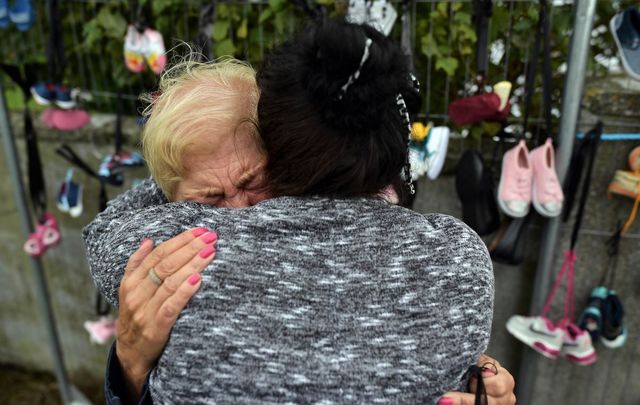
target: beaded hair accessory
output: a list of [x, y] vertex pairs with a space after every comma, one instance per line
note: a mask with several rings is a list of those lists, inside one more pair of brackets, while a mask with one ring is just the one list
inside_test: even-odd
[[347, 81], [341, 88], [340, 92], [338, 96], [338, 100], [342, 99], [347, 90], [359, 77], [364, 64], [365, 64], [368, 59], [370, 55], [370, 51], [369, 50], [371, 45], [373, 41], [367, 37], [365, 43], [364, 51], [359, 65], [357, 69], [354, 73], [350, 75]]
[[[398, 93], [396, 97], [396, 102], [398, 106], [400, 115], [403, 119], [403, 123], [406, 125], [408, 133], [407, 144], [408, 145], [411, 135], [412, 130], [411, 125], [410, 117], [406, 103], [401, 93]], [[411, 195], [415, 194], [415, 190], [411, 173], [411, 167], [409, 159], [409, 150], [407, 149], [406, 159], [405, 163], [403, 167], [403, 171], [405, 182], [408, 188]]]

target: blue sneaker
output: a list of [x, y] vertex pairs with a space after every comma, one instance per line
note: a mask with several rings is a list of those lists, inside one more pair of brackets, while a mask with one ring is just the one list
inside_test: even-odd
[[8, 5], [7, 0], [0, 0], [0, 28], [4, 28], [8, 27], [9, 23], [8, 10]]
[[607, 287], [599, 286], [593, 289], [587, 303], [587, 306], [581, 315], [578, 321], [578, 324], [580, 328], [587, 331], [591, 336], [592, 342], [596, 343], [599, 339], [603, 328], [602, 311], [603, 305], [608, 293]]
[[57, 106], [63, 109], [70, 109], [75, 107], [76, 105], [71, 96], [71, 92], [69, 88], [65, 86], [61, 85], [54, 85], [54, 98], [53, 100]]
[[30, 0], [17, 0], [14, 5], [10, 8], [9, 13], [9, 17], [12, 22], [16, 24], [16, 26], [20, 31], [24, 32], [31, 28], [35, 20], [35, 13]]
[[53, 84], [41, 82], [30, 88], [31, 92], [34, 99], [38, 104], [43, 105], [50, 105], [55, 98], [55, 87]]
[[623, 318], [624, 316], [624, 309], [621, 301], [614, 290], [610, 290], [603, 304], [603, 326], [601, 338], [603, 344], [609, 348], [617, 348], [621, 347], [626, 343], [627, 337], [627, 328]]
[[106, 182], [108, 184], [116, 186], [121, 186], [124, 182], [124, 176], [121, 170], [121, 165], [118, 160], [114, 159], [114, 155], [106, 155], [99, 167], [98, 173], [102, 181]]
[[637, 7], [633, 6], [628, 8], [623, 12], [616, 15], [610, 20], [610, 29], [618, 48], [623, 67], [628, 75], [636, 80], [640, 80], [640, 13]]

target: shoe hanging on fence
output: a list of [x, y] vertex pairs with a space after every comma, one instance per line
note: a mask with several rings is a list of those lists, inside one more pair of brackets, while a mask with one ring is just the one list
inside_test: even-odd
[[588, 332], [579, 328], [579, 327], [569, 320], [561, 320], [557, 326], [563, 332], [563, 343], [560, 355], [570, 362], [579, 365], [591, 365], [597, 360], [597, 356]]
[[124, 41], [124, 55], [126, 67], [132, 72], [139, 73], [145, 70], [145, 55], [147, 51], [147, 38], [142, 35], [136, 28], [134, 25], [128, 25], [127, 32]]
[[532, 178], [533, 174], [528, 150], [524, 140], [520, 140], [518, 145], [506, 152], [503, 158], [502, 165], [502, 169], [498, 191], [498, 203], [503, 212], [509, 216], [515, 218], [520, 218], [524, 217], [529, 213], [532, 196]]
[[9, 25], [10, 20], [9, 19], [9, 15], [8, 4], [7, 0], [0, 0], [0, 28], [7, 28]]
[[73, 169], [68, 169], [66, 177], [64, 181], [61, 185], [57, 200], [57, 206], [62, 212], [69, 213], [71, 217], [78, 217], [83, 213], [82, 193], [83, 189], [82, 184], [76, 183], [73, 180]]
[[47, 106], [53, 104], [63, 109], [72, 109], [77, 105], [71, 96], [71, 90], [67, 86], [51, 83], [41, 82], [31, 87], [31, 93], [34, 99], [38, 104]]
[[516, 338], [547, 358], [556, 359], [560, 354], [563, 345], [564, 335], [561, 329], [555, 326], [552, 321], [542, 316], [527, 317], [518, 315], [511, 316], [506, 325], [507, 330]]
[[24, 32], [30, 29], [33, 24], [35, 20], [35, 12], [31, 2], [31, 0], [16, 0], [13, 6], [8, 10], [9, 18], [16, 26], [18, 30]]
[[35, 232], [31, 233], [24, 245], [24, 251], [30, 256], [38, 257], [43, 255], [47, 249], [57, 245], [62, 240], [57, 221], [53, 215], [49, 213], [44, 213], [40, 222], [36, 226]]
[[640, 80], [640, 12], [636, 6], [631, 6], [613, 17], [610, 21], [609, 27], [618, 49], [623, 68], [630, 77], [636, 80]]
[[507, 82], [501, 82], [494, 86], [494, 92], [487, 93], [483, 93], [453, 101], [449, 106], [448, 111], [449, 117], [454, 124], [458, 126], [467, 125], [487, 121], [493, 121], [502, 122], [506, 120], [509, 114], [510, 110], [509, 96], [511, 88], [511, 83]]
[[102, 345], [106, 344], [114, 338], [116, 333], [116, 321], [107, 317], [102, 317], [97, 321], [85, 321], [84, 326], [85, 330], [90, 334], [90, 342]]
[[497, 206], [494, 193], [495, 187], [492, 170], [486, 164], [479, 152], [474, 150], [467, 150], [462, 155], [457, 165], [456, 178], [456, 190], [462, 206], [462, 220], [481, 236], [489, 234], [495, 231], [500, 226], [500, 217]]
[[626, 343], [627, 337], [627, 328], [624, 319], [624, 306], [614, 290], [609, 290], [603, 304], [603, 308], [602, 312], [603, 316], [603, 324], [601, 336], [601, 340], [604, 346], [612, 349], [621, 347]]
[[607, 296], [608, 292], [607, 288], [603, 286], [599, 286], [592, 289], [592, 291], [588, 299], [587, 304], [578, 321], [579, 327], [589, 333], [594, 343], [599, 340], [602, 330], [603, 323], [602, 318], [602, 310], [604, 301]]
[[150, 68], [156, 75], [160, 75], [164, 69], [166, 64], [166, 51], [163, 39], [161, 33], [150, 28], [146, 28], [143, 34], [145, 41], [144, 56]]
[[551, 138], [547, 138], [544, 144], [531, 151], [530, 156], [530, 160], [533, 173], [532, 180], [532, 202], [534, 207], [539, 214], [545, 217], [556, 217], [561, 215], [564, 197], [562, 189], [557, 176], [555, 162], [555, 154]]

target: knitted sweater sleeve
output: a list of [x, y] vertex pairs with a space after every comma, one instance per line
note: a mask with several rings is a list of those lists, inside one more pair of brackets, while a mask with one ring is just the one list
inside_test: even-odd
[[107, 208], [83, 229], [82, 234], [91, 274], [98, 289], [111, 305], [118, 306], [118, 290], [128, 259], [137, 249], [145, 238], [151, 238], [156, 244], [173, 236], [192, 226], [189, 222], [194, 216], [188, 214], [194, 212], [199, 204], [182, 202], [178, 203], [169, 203], [153, 179], [147, 179], [139, 185], [110, 201]]

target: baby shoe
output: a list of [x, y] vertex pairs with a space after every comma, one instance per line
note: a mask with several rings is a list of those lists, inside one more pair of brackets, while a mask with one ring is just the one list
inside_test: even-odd
[[71, 90], [66, 86], [57, 83], [54, 87], [54, 97], [53, 101], [59, 108], [66, 109], [70, 109], [75, 107], [75, 102], [71, 96]]
[[143, 35], [147, 42], [146, 41], [145, 57], [148, 64], [151, 69], [155, 74], [160, 75], [164, 69], [166, 62], [166, 57], [165, 53], [166, 51], [162, 35], [158, 31], [148, 28], [146, 28]]
[[608, 292], [607, 288], [603, 286], [594, 287], [587, 302], [587, 306], [580, 316], [578, 323], [580, 328], [587, 331], [591, 336], [592, 342], [596, 342], [599, 340], [603, 325], [602, 318], [602, 312], [603, 304]]
[[42, 241], [44, 245], [48, 248], [56, 245], [60, 242], [61, 238], [61, 234], [59, 228], [56, 218], [50, 213], [44, 213], [42, 217], [42, 225], [45, 229], [42, 237]]
[[450, 129], [445, 126], [440, 126], [438, 127], [433, 127], [429, 133], [426, 143], [427, 159], [428, 168], [427, 175], [431, 180], [435, 180], [441, 172], [444, 164], [448, 148], [450, 133]]
[[144, 61], [146, 50], [146, 45], [147, 41], [133, 25], [128, 25], [127, 31], [124, 42], [124, 54], [126, 67], [132, 72], [137, 73], [144, 71], [145, 67]]
[[35, 19], [35, 13], [30, 0], [16, 0], [13, 6], [9, 10], [9, 19], [15, 24], [19, 31], [25, 32], [32, 26]]
[[555, 359], [560, 354], [563, 343], [564, 334], [562, 330], [554, 325], [550, 320], [543, 316], [527, 317], [518, 315], [514, 315], [508, 321], [506, 325], [507, 330], [515, 337], [547, 358]]
[[9, 19], [8, 14], [9, 13], [7, 0], [0, 0], [0, 28], [4, 28], [8, 27], [9, 23]]
[[530, 154], [531, 165], [533, 170], [532, 199], [533, 205], [537, 212], [546, 217], [557, 217], [562, 211], [562, 205], [564, 198], [563, 192], [558, 179], [555, 167], [555, 154], [551, 138], [547, 138], [544, 144], [534, 149]]
[[525, 217], [529, 212], [530, 207], [532, 190], [531, 186], [532, 180], [532, 169], [528, 150], [525, 141], [521, 140], [516, 146], [505, 153], [502, 163], [502, 169], [498, 191], [498, 203], [503, 212], [512, 217], [517, 218]]
[[85, 330], [89, 333], [91, 342], [103, 345], [109, 341], [115, 336], [116, 332], [116, 321], [105, 317], [101, 317], [98, 321], [85, 321], [84, 326]]
[[624, 319], [624, 306], [614, 290], [609, 290], [608, 294], [603, 303], [603, 325], [601, 337], [601, 340], [604, 346], [612, 349], [621, 347], [626, 343], [627, 337], [627, 328]]
[[580, 365], [589, 365], [595, 363], [597, 357], [590, 335], [587, 331], [581, 329], [571, 321], [562, 321], [558, 324], [558, 328], [563, 332], [563, 343], [560, 355], [572, 363]]
[[38, 104], [43, 105], [50, 105], [55, 99], [55, 86], [50, 83], [41, 82], [31, 87], [31, 93], [34, 99]]
[[74, 131], [82, 128], [88, 124], [91, 119], [89, 115], [86, 111], [79, 109], [74, 109], [70, 110], [55, 110], [52, 115], [53, 128], [63, 131]]
[[608, 195], [615, 194], [627, 197], [635, 200], [638, 196], [640, 189], [640, 175], [630, 171], [617, 170], [614, 175], [614, 178], [608, 186]]

